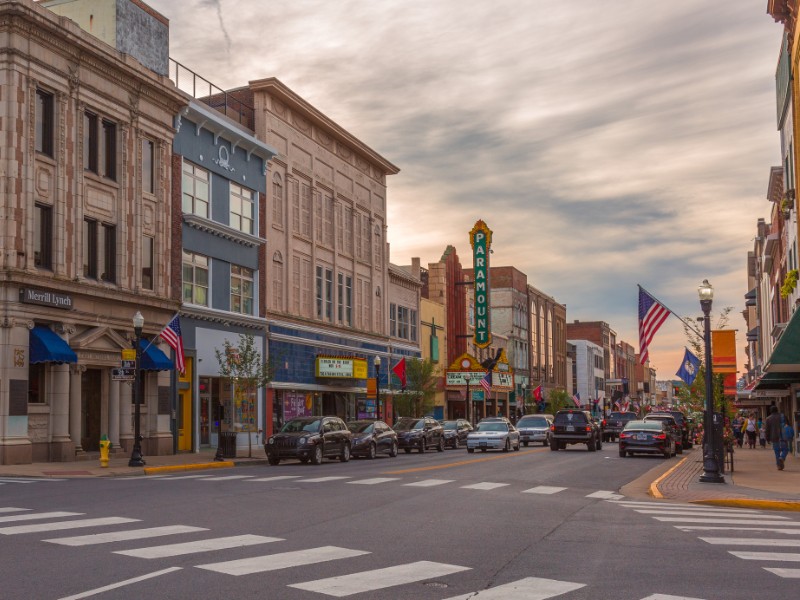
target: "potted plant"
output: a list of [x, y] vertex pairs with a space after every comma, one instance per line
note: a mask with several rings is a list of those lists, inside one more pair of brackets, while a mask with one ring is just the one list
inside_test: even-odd
[[786, 275], [780, 291], [781, 297], [785, 299], [793, 292], [796, 287], [798, 280], [798, 269], [793, 269], [788, 271]]

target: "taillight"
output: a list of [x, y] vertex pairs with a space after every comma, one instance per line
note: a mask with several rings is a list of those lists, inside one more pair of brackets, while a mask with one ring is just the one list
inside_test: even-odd
[[659, 440], [664, 440], [666, 439], [666, 435], [664, 434], [654, 435], [654, 439]]
[[585, 430], [588, 432], [591, 432], [592, 430], [590, 426], [586, 426]]
[[627, 439], [633, 436], [629, 433], [621, 433], [620, 435], [620, 439]]
[[551, 425], [550, 428], [550, 430], [554, 432], [555, 430], [555, 425]]
[[607, 422], [604, 418], [602, 421], [602, 426], [606, 428]]

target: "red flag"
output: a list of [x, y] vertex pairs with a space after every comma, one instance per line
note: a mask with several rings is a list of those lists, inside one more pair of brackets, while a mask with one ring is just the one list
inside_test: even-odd
[[406, 373], [406, 365], [405, 358], [402, 358], [397, 364], [392, 367], [392, 372], [397, 376], [401, 383], [402, 388], [405, 389], [407, 384]]
[[541, 387], [541, 384], [534, 389], [533, 394], [537, 402], [541, 402], [543, 399]]

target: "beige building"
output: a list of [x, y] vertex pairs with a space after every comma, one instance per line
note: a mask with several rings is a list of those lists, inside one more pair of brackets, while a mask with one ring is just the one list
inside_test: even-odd
[[[169, 21], [139, 1], [118, 2], [114, 19], [134, 19], [147, 27], [118, 27], [112, 37], [104, 41], [82, 30], [76, 23], [56, 15], [46, 4], [67, 9], [65, 1], [41, 4], [26, 0], [0, 2], [0, 34], [2, 45], [0, 124], [0, 214], [6, 216], [0, 235], [0, 364], [0, 464], [72, 460], [78, 452], [96, 450], [102, 434], [127, 452], [132, 447], [132, 382], [113, 378], [112, 369], [120, 366], [121, 350], [132, 348], [132, 316], [139, 310], [145, 318], [144, 337], [154, 337], [177, 310], [178, 301], [168, 263], [155, 257], [171, 255], [170, 158], [174, 117], [185, 102], [165, 76]], [[171, 453], [169, 361], [155, 343], [147, 349], [148, 366], [143, 379], [142, 433], [144, 454]]]
[[445, 390], [445, 371], [448, 366], [446, 362], [447, 354], [447, 332], [446, 327], [447, 317], [446, 308], [443, 304], [421, 297], [420, 304], [420, 346], [422, 358], [429, 360], [435, 365], [435, 371], [437, 378], [437, 389], [434, 401], [434, 416], [441, 419], [445, 417], [447, 404]]

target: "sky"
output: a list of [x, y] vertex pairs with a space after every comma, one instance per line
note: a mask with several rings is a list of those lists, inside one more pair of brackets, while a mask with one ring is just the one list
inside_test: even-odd
[[[388, 228], [392, 263], [408, 265], [415, 256], [425, 264], [438, 261], [447, 245], [454, 244], [464, 267], [472, 267], [468, 232], [479, 218], [493, 230], [492, 266], [514, 266], [527, 274], [529, 283], [567, 306], [567, 320], [607, 321], [618, 336], [638, 349], [637, 284], [641, 284], [675, 313], [691, 319], [701, 315], [696, 287], [707, 278], [715, 288], [713, 325], [722, 308], [733, 307], [728, 326], [737, 329], [739, 370], [743, 370], [746, 325], [741, 315], [747, 290], [746, 255], [752, 249], [757, 218], [769, 220], [771, 204], [766, 200], [769, 166], [781, 164], [774, 77], [783, 29], [766, 12], [767, 0], [729, 0], [725, 2], [618, 0], [559, 2], [539, 0], [494, 0], [488, 3], [466, 3], [459, 0], [149, 0], [149, 4], [170, 19], [170, 56], [224, 89], [273, 76], [402, 170], [388, 179]], [[687, 342], [680, 321], [671, 316], [651, 343], [650, 358], [659, 379], [674, 379]]]

